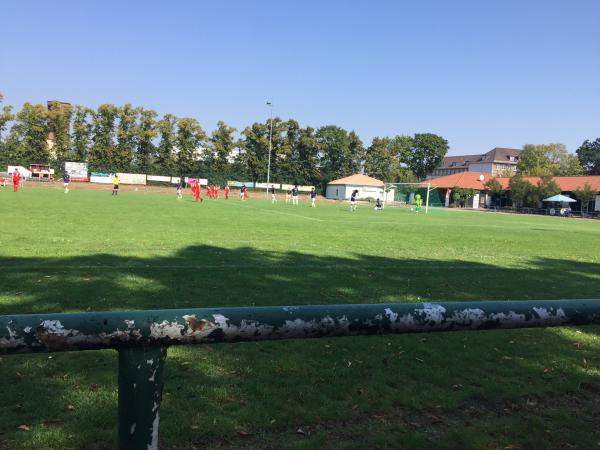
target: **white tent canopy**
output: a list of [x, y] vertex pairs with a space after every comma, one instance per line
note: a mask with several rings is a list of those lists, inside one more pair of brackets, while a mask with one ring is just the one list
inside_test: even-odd
[[577, 201], [567, 196], [561, 194], [557, 194], [557, 195], [547, 198], [542, 201], [547, 202], [566, 202], [568, 203], [575, 202]]

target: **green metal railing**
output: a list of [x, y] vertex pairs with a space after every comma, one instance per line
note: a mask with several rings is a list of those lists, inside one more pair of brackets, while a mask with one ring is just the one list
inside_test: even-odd
[[159, 411], [162, 393], [162, 379], [167, 347], [173, 345], [229, 343], [256, 340], [295, 339], [376, 334], [505, 329], [600, 324], [600, 300], [589, 300], [452, 302], [444, 303], [338, 305], [136, 311], [128, 312], [102, 312], [71, 314], [41, 314], [0, 316], [0, 354], [89, 350], [113, 348], [119, 351], [118, 448], [123, 449], [158, 449]]

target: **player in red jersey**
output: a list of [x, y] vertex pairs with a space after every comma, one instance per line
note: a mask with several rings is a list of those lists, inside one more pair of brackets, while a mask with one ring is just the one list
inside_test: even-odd
[[227, 200], [229, 199], [230, 191], [229, 185], [226, 185], [224, 189], [225, 191], [225, 199]]
[[17, 168], [16, 167], [12, 175], [13, 187], [14, 192], [18, 192], [20, 182], [21, 178], [21, 175]]
[[199, 183], [196, 181], [192, 186], [192, 191], [194, 195], [196, 202], [198, 202], [198, 200], [203, 201], [201, 194], [201, 189]]

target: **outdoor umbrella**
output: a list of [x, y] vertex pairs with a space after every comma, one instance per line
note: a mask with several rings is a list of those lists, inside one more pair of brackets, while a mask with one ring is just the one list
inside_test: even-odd
[[557, 194], [557, 195], [547, 198], [542, 201], [547, 202], [568, 202], [568, 203], [572, 202], [576, 202], [577, 201], [567, 196], [565, 196], [561, 194]]

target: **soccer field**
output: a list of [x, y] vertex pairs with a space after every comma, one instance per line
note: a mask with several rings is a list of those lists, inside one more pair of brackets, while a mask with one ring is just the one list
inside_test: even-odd
[[[600, 298], [600, 221], [433, 209], [428, 215], [392, 208], [379, 212], [362, 205], [352, 214], [347, 204], [319, 203], [313, 210], [305, 200], [298, 207], [261, 200], [207, 200], [197, 205], [188, 194], [180, 201], [173, 195], [122, 192], [115, 198], [107, 191], [72, 190], [67, 196], [58, 188], [28, 188], [16, 194], [7, 188], [0, 189], [2, 232], [0, 236], [0, 314], [230, 306], [441, 301]], [[161, 413], [161, 448], [430, 448], [597, 448], [600, 438], [600, 327], [381, 336], [169, 348], [165, 372], [165, 390]], [[44, 355], [3, 356], [0, 360], [0, 449], [112, 448], [116, 441], [117, 360], [114, 350]]]

